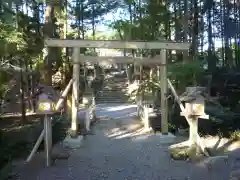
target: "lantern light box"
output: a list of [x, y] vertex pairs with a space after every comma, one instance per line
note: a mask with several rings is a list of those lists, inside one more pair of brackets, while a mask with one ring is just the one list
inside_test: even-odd
[[53, 112], [55, 109], [55, 104], [54, 102], [49, 95], [45, 93], [41, 93], [38, 97], [37, 108], [38, 106], [37, 111], [40, 113], [48, 114]]
[[199, 116], [205, 115], [205, 104], [204, 97], [200, 96], [199, 95], [196, 99], [186, 103], [186, 111], [189, 113], [187, 114]]

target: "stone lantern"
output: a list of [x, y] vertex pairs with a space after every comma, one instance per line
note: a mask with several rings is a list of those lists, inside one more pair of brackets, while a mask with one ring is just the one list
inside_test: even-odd
[[186, 117], [188, 119], [189, 127], [189, 138], [190, 144], [197, 145], [200, 147], [198, 139], [198, 119], [207, 119], [210, 117], [206, 114], [205, 113], [205, 99], [204, 95], [205, 87], [188, 87], [187, 86], [186, 91], [181, 97], [180, 100], [185, 102], [185, 112], [181, 112], [181, 115]]
[[40, 93], [38, 97], [37, 108], [37, 112], [45, 114], [53, 113], [53, 112], [55, 109], [55, 104], [54, 102], [49, 95], [43, 92], [41, 94]]
[[41, 92], [38, 96], [37, 108], [37, 112], [43, 114], [44, 114], [44, 134], [45, 147], [46, 161], [46, 165], [49, 166], [50, 166], [52, 161], [51, 157], [52, 143], [52, 122], [50, 117], [48, 116], [51, 115], [55, 110], [55, 104], [50, 95], [44, 92]]

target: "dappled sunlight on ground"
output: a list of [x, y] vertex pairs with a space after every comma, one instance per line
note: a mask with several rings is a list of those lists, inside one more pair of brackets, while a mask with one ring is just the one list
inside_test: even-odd
[[107, 123], [103, 123], [100, 126], [105, 135], [109, 138], [114, 139], [130, 139], [133, 141], [138, 141], [147, 140], [151, 139], [153, 141], [161, 139], [165, 140], [161, 142], [167, 143], [166, 142], [168, 143], [173, 141], [174, 136], [170, 135], [165, 137], [166, 136], [162, 136], [159, 134], [154, 134], [153, 135], [151, 127], [147, 129], [143, 127], [143, 125], [141, 121], [137, 116], [136, 107], [136, 105], [128, 104], [117, 104], [111, 105], [107, 104], [103, 105], [103, 104], [98, 106], [98, 111], [99, 111], [105, 114], [105, 117], [101, 117], [100, 119], [105, 122], [107, 119]]
[[130, 108], [133, 109], [131, 108], [136, 108], [136, 105], [123, 105], [121, 106], [122, 105], [115, 107], [110, 107], [105, 110], [111, 112], [112, 111], [116, 111], [125, 110]]
[[131, 124], [127, 126], [121, 127], [116, 127], [112, 129], [105, 133], [106, 136], [110, 138], [120, 139], [125, 138], [132, 138], [136, 136], [142, 135], [147, 132], [145, 131], [144, 133], [144, 128], [140, 123], [138, 124]]
[[116, 117], [115, 119], [124, 119], [134, 117], [138, 114], [135, 112], [133, 113], [131, 113], [124, 115]]
[[128, 138], [134, 141], [140, 140], [144, 140], [148, 139], [149, 135], [150, 136], [148, 131], [144, 131], [146, 130], [143, 128], [141, 128], [137, 130], [132, 132], [126, 131], [122, 131], [120, 130], [116, 132], [114, 132], [111, 134], [106, 134], [107, 136], [108, 137], [116, 139], [121, 139]]
[[129, 124], [128, 127], [116, 127], [105, 132], [105, 134], [108, 138], [115, 139], [130, 139], [131, 141], [140, 142], [146, 141], [150, 142], [150, 141], [158, 143], [166, 143], [170, 145], [171, 144], [175, 142], [175, 136], [170, 133], [167, 135], [163, 135], [160, 133], [158, 133], [154, 134], [151, 128], [148, 129], [144, 128], [140, 122], [141, 121], [137, 121], [138, 124], [134, 124], [137, 123], [133, 121], [132, 124]]
[[104, 116], [108, 116], [110, 118], [123, 118], [136, 116], [136, 114], [137, 106], [135, 105], [130, 104], [116, 103], [117, 104], [114, 103], [110, 104], [101, 104], [97, 105], [96, 110], [96, 115], [99, 117]]
[[[42, 180], [52, 180], [56, 179], [73, 180], [73, 179], [86, 180], [102, 179], [109, 180], [122, 180], [126, 179], [135, 180], [209, 180], [225, 180], [229, 179], [217, 174], [221, 173], [220, 172], [209, 174], [209, 173], [205, 166], [201, 166], [194, 163], [183, 161], [175, 161], [171, 159], [168, 150], [168, 146], [174, 142], [165, 142], [161, 135], [150, 133], [150, 129], [144, 129], [139, 119], [135, 116], [126, 116], [136, 113], [136, 109], [130, 107], [132, 105], [116, 104], [107, 104], [103, 105], [99, 105], [97, 109], [97, 117], [101, 119], [95, 125], [92, 130], [95, 133], [84, 138], [79, 149], [71, 150], [71, 155], [68, 160], [57, 160], [54, 165], [48, 168], [42, 169], [37, 174], [32, 176], [23, 174], [22, 180], [31, 180], [35, 179]], [[126, 118], [118, 118], [120, 117], [128, 117]]]
[[[168, 147], [172, 145], [182, 141], [182, 139], [177, 138], [171, 134], [167, 136], [162, 135], [157, 133], [157, 134], [152, 133], [151, 128], [147, 129], [144, 128], [140, 121], [132, 111], [133, 115], [128, 117], [125, 114], [125, 118], [111, 117], [107, 125], [102, 129], [104, 136], [108, 138], [112, 141], [121, 141], [128, 142], [128, 144], [136, 144], [130, 146], [144, 146], [148, 147], [151, 143], [153, 147], [155, 146], [159, 147], [159, 154], [166, 154], [163, 156], [169, 156]], [[174, 172], [174, 174], [182, 173], [187, 172], [187, 169], [189, 169], [191, 175], [188, 175], [194, 178], [194, 173], [190, 171], [195, 171], [198, 173], [203, 172], [206, 180], [207, 173], [209, 166], [207, 165], [212, 163], [212, 160], [205, 160], [197, 163], [190, 163], [182, 161], [171, 164], [182, 164], [182, 167], [177, 171], [181, 170], [178, 173]], [[113, 112], [121, 114], [122, 117], [124, 117], [124, 110], [128, 109], [132, 105], [126, 106], [115, 106], [107, 108], [106, 112]], [[216, 176], [216, 170], [210, 173], [211, 179], [219, 179], [220, 176]], [[227, 177], [228, 175], [227, 169], [222, 175], [222, 177]], [[225, 165], [220, 165], [221, 170]], [[219, 164], [220, 163], [225, 162], [220, 160]], [[193, 167], [190, 170], [189, 165]], [[167, 158], [171, 161], [170, 157]], [[121, 113], [117, 112], [121, 110]], [[166, 158], [164, 162], [166, 164]], [[174, 167], [176, 172], [176, 167]], [[197, 174], [195, 177], [198, 177]], [[165, 150], [162, 152], [160, 151]]]

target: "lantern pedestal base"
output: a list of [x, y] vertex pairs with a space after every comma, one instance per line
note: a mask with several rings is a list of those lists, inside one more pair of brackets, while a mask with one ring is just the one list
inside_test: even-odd
[[82, 144], [83, 136], [79, 135], [73, 138], [71, 136], [67, 136], [63, 141], [63, 146], [67, 148], [74, 149], [80, 148]]
[[69, 136], [73, 139], [74, 139], [78, 138], [78, 134], [79, 135], [77, 130], [74, 130], [70, 129], [69, 132]]

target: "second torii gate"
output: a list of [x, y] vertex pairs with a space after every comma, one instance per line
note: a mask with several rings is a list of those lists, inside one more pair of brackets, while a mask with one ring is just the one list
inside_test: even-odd
[[[137, 41], [124, 41], [102, 40], [71, 40], [49, 39], [45, 39], [45, 46], [50, 47], [63, 47], [61, 48], [69, 47], [73, 48], [73, 78], [72, 101], [72, 119], [71, 123], [72, 137], [77, 136], [77, 129], [78, 125], [77, 118], [78, 104], [79, 96], [78, 98], [79, 86], [79, 78], [80, 64], [84, 62], [88, 62], [95, 63], [99, 62], [114, 63], [121, 63], [123, 64], [132, 63], [136, 65], [144, 65], [155, 64], [160, 66], [160, 71], [161, 93], [161, 114], [162, 134], [168, 134], [168, 108], [166, 94], [167, 96], [167, 69], [166, 50], [188, 50], [191, 44], [187, 43], [181, 43], [169, 41], [153, 41], [149, 42]], [[121, 49], [157, 49], [161, 50], [160, 56], [159, 60], [158, 57], [152, 58], [142, 58], [120, 57], [104, 57], [80, 56], [80, 48], [84, 48], [98, 48]]]

